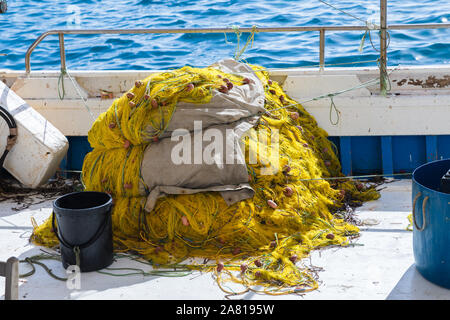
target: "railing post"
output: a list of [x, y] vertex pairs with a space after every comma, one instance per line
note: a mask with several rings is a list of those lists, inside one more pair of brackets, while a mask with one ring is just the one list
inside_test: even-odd
[[320, 71], [322, 71], [324, 70], [325, 60], [325, 29], [320, 29], [320, 52], [319, 59]]
[[380, 68], [380, 91], [381, 95], [386, 95], [387, 80], [387, 0], [380, 0], [380, 62], [379, 60]]
[[5, 283], [5, 300], [18, 300], [18, 296], [19, 274], [19, 260], [15, 257], [10, 257], [4, 265], [4, 269]]
[[65, 52], [64, 39], [64, 35], [63, 33], [59, 33], [59, 44], [60, 54], [61, 66], [61, 70], [64, 71], [66, 70], [66, 59]]

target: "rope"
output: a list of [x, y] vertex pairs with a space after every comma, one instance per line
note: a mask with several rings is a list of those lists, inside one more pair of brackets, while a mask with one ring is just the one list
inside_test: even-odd
[[[252, 31], [248, 38], [247, 39], [246, 43], [242, 49], [236, 54], [235, 55], [234, 59], [238, 61], [239, 61], [241, 56], [245, 51], [249, 44], [251, 43], [250, 48], [254, 47], [253, 46], [254, 38], [256, 31], [257, 33], [257, 28], [254, 24], [252, 27]], [[239, 47], [238, 48], [239, 50]]]
[[[96, 119], [90, 109], [87, 102], [84, 98], [81, 92], [79, 87], [76, 82], [66, 69], [61, 69], [61, 72], [58, 81], [58, 95], [61, 101], [62, 100], [64, 99], [66, 93], [64, 85], [64, 77], [66, 74], [71, 81], [78, 95], [82, 101], [85, 107], [89, 113], [93, 121]], [[60, 88], [61, 86], [62, 91], [61, 93]]]
[[305, 181], [324, 180], [332, 180], [351, 179], [364, 179], [378, 177], [382, 177], [399, 176], [403, 176], [412, 175], [412, 173], [398, 173], [394, 174], [380, 174], [368, 175], [352, 176], [332, 177], [313, 178], [311, 179], [299, 179], [299, 181]]
[[[330, 104], [329, 117], [330, 123], [333, 125], [337, 125], [339, 123], [340, 117], [340, 113], [341, 113], [337, 108], [334, 102], [333, 97], [334, 96], [330, 96], [331, 106]], [[332, 117], [332, 112], [334, 108], [337, 118], [336, 122], [333, 122]]]
[[[323, 65], [324, 67], [329, 66], [349, 65], [356, 64], [363, 64], [367, 63], [378, 62], [379, 58], [374, 60], [356, 61], [339, 63], [329, 64], [325, 64]], [[320, 64], [317, 64], [313, 65], [299, 66], [302, 68], [314, 68], [321, 67], [321, 65]]]
[[58, 255], [48, 254], [41, 254], [28, 257], [23, 260], [20, 260], [19, 263], [27, 263], [31, 266], [32, 270], [27, 273], [19, 275], [19, 278], [23, 278], [32, 276], [36, 271], [35, 265], [39, 265], [40, 266], [53, 278], [60, 281], [67, 281], [68, 279], [69, 278], [60, 277], [53, 273], [51, 269], [40, 260], [52, 260], [61, 261], [61, 259]]
[[[364, 88], [380, 83], [380, 77], [377, 78], [372, 79], [353, 87], [332, 93], [322, 95], [303, 101], [299, 103], [291, 104], [278, 108], [272, 110], [270, 111], [275, 111], [288, 108], [293, 107], [300, 110], [297, 106], [313, 101], [317, 101], [326, 98], [331, 98], [330, 115], [330, 122], [331, 120], [331, 114], [333, 107], [339, 116], [340, 112], [336, 107], [333, 100], [333, 97], [351, 91], [359, 89]], [[398, 65], [388, 73], [386, 71], [386, 79], [388, 79], [389, 91], [391, 86], [389, 78], [390, 74], [396, 70], [400, 66]], [[335, 125], [332, 121], [331, 123]]]
[[[120, 274], [98, 270], [97, 273], [116, 277], [136, 275], [150, 276], [179, 277], [186, 276], [192, 274], [192, 268], [188, 265], [172, 265], [173, 270], [163, 269], [165, 270], [156, 270], [144, 271], [143, 269], [126, 267], [122, 268], [104, 268], [104, 270], [115, 271], [135, 271], [130, 273]], [[34, 275], [36, 271], [35, 265], [41, 266], [47, 273], [50, 276], [56, 280], [63, 281], [67, 281], [68, 278], [57, 276], [45, 263], [41, 262], [43, 260], [50, 260], [61, 261], [61, 257], [59, 255], [43, 252], [45, 253], [27, 257], [18, 263], [27, 263], [32, 269], [31, 271], [19, 275], [20, 278], [25, 278]], [[148, 265], [152, 266], [152, 264], [141, 260], [137, 257], [116, 254], [115, 259], [126, 258]], [[79, 259], [76, 264], [79, 266]]]
[[[367, 34], [369, 35], [369, 39], [372, 47], [375, 51], [379, 52], [381, 51], [374, 46], [371, 35], [371, 30], [375, 30], [375, 29], [379, 30], [379, 35], [381, 38], [381, 30], [379, 26], [368, 21], [360, 18], [335, 6], [330, 4], [323, 0], [317, 0], [324, 4], [349, 16], [364, 23], [367, 29], [366, 29], [364, 34], [361, 39], [361, 42], [359, 48], [359, 52], [363, 51], [364, 44]], [[381, 65], [378, 58], [377, 64], [383, 79], [385, 79], [385, 83], [383, 83], [385, 89], [381, 93], [384, 97], [391, 89], [391, 83], [387, 71], [385, 67]], [[386, 31], [387, 39], [386, 52], [389, 46], [391, 37], [388, 30], [384, 30]]]
[[[380, 70], [380, 71], [383, 75], [383, 78], [385, 82], [384, 84], [385, 92], [380, 93], [385, 96], [387, 91], [388, 92], [390, 91], [392, 87], [390, 77], [389, 78], [390, 73], [388, 73], [385, 67], [383, 67], [378, 61], [378, 66]], [[381, 76], [380, 78], [380, 83], [381, 81]]]
[[7, 124], [9, 128], [9, 134], [7, 138], [5, 149], [3, 153], [0, 157], [0, 167], [2, 167], [7, 155], [14, 145], [16, 144], [17, 140], [17, 125], [14, 118], [9, 112], [7, 109], [0, 106], [0, 115], [4, 120]]
[[[65, 96], [66, 92], [65, 93], [64, 81], [64, 77], [66, 74], [66, 70], [62, 68], [58, 79], [58, 95], [60, 100], [63, 100]], [[61, 94], [60, 88], [62, 89], [62, 93]]]
[[[237, 61], [242, 61], [241, 57], [242, 55], [246, 50], [249, 44], [251, 49], [253, 47], [254, 37], [256, 32], [257, 34], [257, 26], [253, 25], [251, 34], [249, 35], [245, 44], [241, 49], [240, 46], [240, 38], [242, 33], [239, 29], [239, 26], [235, 25], [231, 26], [231, 27], [235, 32], [237, 39], [237, 45], [235, 51], [234, 57], [233, 58]], [[228, 41], [226, 33], [224, 33], [225, 37], [225, 42], [228, 44], [232, 44], [232, 43]]]
[[144, 271], [143, 269], [126, 267], [124, 268], [109, 268], [109, 267], [104, 270], [117, 271], [135, 271], [129, 273], [119, 274], [110, 272], [102, 271], [97, 271], [97, 273], [112, 276], [118, 277], [127, 276], [137, 275], [148, 276], [154, 276], [175, 277], [179, 277], [186, 276], [192, 274], [191, 270], [182, 271], [176, 270], [156, 270]]
[[352, 14], [330, 4], [325, 1], [321, 0], [317, 0], [328, 6], [345, 14], [366, 24], [367, 22], [367, 21], [360, 18]]

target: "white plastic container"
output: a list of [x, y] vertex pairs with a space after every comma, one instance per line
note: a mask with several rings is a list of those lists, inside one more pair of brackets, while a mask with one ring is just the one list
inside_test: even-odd
[[[67, 138], [57, 129], [41, 115], [30, 106], [4, 83], [0, 81], [0, 105], [7, 110], [14, 118], [17, 124], [17, 141], [8, 154], [5, 160], [3, 167], [9, 172], [26, 187], [34, 188], [47, 182], [55, 173], [67, 152], [69, 146]], [[9, 133], [9, 128], [4, 121], [0, 118], [0, 149], [2, 153], [5, 148], [6, 142]]]

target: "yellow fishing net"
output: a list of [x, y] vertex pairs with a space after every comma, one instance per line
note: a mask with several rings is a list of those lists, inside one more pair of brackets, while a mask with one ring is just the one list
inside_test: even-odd
[[[140, 174], [140, 167], [145, 147], [156, 142], [167, 127], [179, 101], [201, 104], [209, 102], [215, 89], [226, 93], [231, 87], [247, 85], [249, 80], [238, 75], [226, 74], [212, 67], [202, 68], [186, 67], [168, 72], [156, 73], [137, 83], [132, 89], [114, 102], [112, 106], [96, 120], [88, 135], [89, 141], [94, 150], [85, 157], [82, 176], [86, 190], [109, 192], [113, 197], [113, 226], [115, 250], [137, 253], [157, 266], [177, 264], [189, 257], [209, 258], [209, 263], [189, 264], [188, 268], [214, 272], [219, 286], [228, 293], [237, 294], [223, 285], [228, 281], [242, 284], [244, 292], [262, 287], [262, 291], [272, 294], [284, 294], [314, 290], [319, 286], [312, 271], [300, 261], [313, 249], [330, 245], [347, 246], [350, 236], [359, 234], [358, 228], [333, 214], [348, 200], [365, 201], [378, 198], [379, 194], [373, 189], [348, 179], [328, 180], [322, 178], [342, 176], [340, 164], [327, 134], [305, 110], [301, 105], [287, 96], [277, 82], [270, 80], [267, 70], [257, 66], [252, 66], [265, 89], [265, 107], [267, 111], [243, 141], [249, 150], [268, 151], [264, 160], [262, 155], [255, 164], [250, 164], [246, 153], [250, 184], [256, 192], [253, 198], [228, 206], [218, 192], [160, 197], [152, 212], [145, 212], [146, 190]], [[253, 139], [260, 131], [270, 132], [276, 129], [279, 134], [279, 170], [271, 175], [261, 174], [273, 157], [270, 140]], [[55, 246], [58, 242], [51, 229], [51, 220], [35, 228], [31, 239], [36, 245]]]

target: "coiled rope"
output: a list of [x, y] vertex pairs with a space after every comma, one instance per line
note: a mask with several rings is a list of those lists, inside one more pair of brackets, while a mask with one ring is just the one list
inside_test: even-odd
[[15, 121], [13, 116], [4, 107], [0, 106], [0, 116], [4, 119], [7, 124], [9, 128], [9, 134], [7, 137], [7, 141], [5, 149], [1, 157], [0, 158], [0, 167], [3, 166], [5, 159], [9, 152], [15, 144], [17, 140], [17, 125]]

